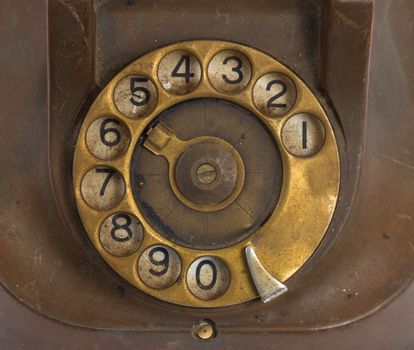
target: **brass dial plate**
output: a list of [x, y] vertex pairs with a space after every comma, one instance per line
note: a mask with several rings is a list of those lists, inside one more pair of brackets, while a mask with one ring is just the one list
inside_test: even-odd
[[[325, 234], [334, 212], [339, 191], [340, 169], [339, 155], [333, 130], [327, 116], [320, 103], [303, 81], [285, 66], [264, 53], [245, 46], [229, 42], [203, 40], [177, 43], [146, 54], [132, 63], [115, 76], [96, 99], [85, 118], [78, 137], [73, 162], [73, 184], [77, 206], [84, 228], [93, 244], [104, 259], [115, 271], [137, 288], [159, 299], [177, 304], [196, 307], [218, 307], [237, 304], [257, 298], [258, 294], [252, 281], [244, 253], [246, 246], [253, 247], [259, 260], [268, 273], [283, 283], [303, 266], [315, 250]], [[266, 125], [278, 145], [283, 163], [283, 185], [277, 207], [264, 225], [244, 240], [232, 246], [205, 251], [182, 246], [171, 242], [149, 225], [137, 206], [131, 188], [130, 168], [134, 147], [150, 124], [162, 111], [181, 102], [201, 98], [214, 98], [230, 101], [249, 110]], [[131, 214], [138, 219], [143, 228], [143, 239], [139, 247], [129, 255], [121, 256], [111, 254], [100, 241], [100, 229], [103, 222], [116, 213]], [[164, 246], [176, 252], [181, 264], [181, 273], [174, 282], [164, 288], [151, 288], [139, 277], [138, 262], [143, 252], [154, 246]], [[109, 160], [97, 158], [89, 151], [87, 132], [90, 126], [97, 120], [104, 117], [117, 119], [129, 132], [124, 153], [116, 152], [117, 157]], [[174, 94], [175, 87], [167, 91], [163, 66], [163, 84], [159, 80], [158, 66], [163, 58], [174, 51], [184, 51], [201, 64], [201, 77], [197, 84]], [[192, 292], [185, 281], [193, 279], [190, 267], [196, 260], [207, 256], [213, 261], [218, 260], [226, 266], [226, 287], [212, 299], [204, 300]], [[251, 64], [251, 72], [248, 81], [241, 79], [242, 87], [229, 89], [213, 87], [212, 83], [219, 75], [207, 76], [218, 63], [209, 68], [210, 61], [218, 54], [228, 51], [237, 58], [237, 53]], [[103, 190], [116, 188], [111, 181], [121, 174], [124, 183], [122, 200], [118, 202], [115, 194], [96, 208], [86, 202], [82, 194], [82, 181], [85, 175], [100, 168], [96, 175], [101, 185], [85, 188], [89, 196], [93, 187], [99, 197]], [[293, 123], [294, 127], [284, 126], [290, 118], [299, 114], [305, 114], [318, 119], [324, 129], [324, 140], [308, 138], [320, 137], [321, 133], [309, 126], [309, 136], [305, 117], [301, 119], [302, 133], [298, 132], [297, 120]], [[113, 234], [121, 240], [129, 236], [128, 220], [119, 216], [113, 223]], [[117, 138], [117, 128], [109, 123], [100, 129], [100, 136], [109, 144]], [[236, 81], [238, 77], [237, 69], [239, 62], [234, 59], [227, 62], [237, 70], [230, 70], [225, 66], [222, 75], [228, 74], [228, 80]], [[300, 153], [293, 151], [301, 141], [304, 148], [317, 145], [318, 149]], [[165, 254], [153, 252], [157, 268], [165, 259]], [[183, 75], [184, 69], [175, 72]], [[282, 137], [283, 130], [290, 131]], [[116, 230], [124, 230], [118, 236]], [[115, 97], [120, 107], [115, 106]], [[190, 67], [197, 61], [191, 60]], [[291, 140], [297, 136], [301, 140]], [[177, 61], [170, 66], [176, 67]], [[128, 101], [134, 105], [128, 107]], [[207, 272], [207, 265], [202, 268]]]

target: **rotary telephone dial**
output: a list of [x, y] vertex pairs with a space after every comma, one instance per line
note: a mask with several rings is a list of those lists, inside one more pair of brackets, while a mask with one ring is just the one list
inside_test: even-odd
[[326, 232], [334, 211], [338, 195], [340, 171], [337, 143], [329, 119], [317, 98], [297, 75], [272, 57], [253, 48], [226, 41], [193, 40], [160, 48], [139, 58], [118, 73], [94, 101], [82, 124], [76, 143], [73, 164], [73, 188], [82, 223], [94, 246], [109, 265], [135, 287], [156, 298], [176, 304], [195, 307], [220, 307], [242, 303], [260, 297], [265, 303], [288, 290], [283, 283], [303, 265], [315, 250]]
[[[413, 230], [412, 162], [413, 132], [410, 61], [410, 54], [397, 51], [411, 48], [406, 32], [396, 35], [383, 17], [387, 12], [385, 3], [362, 0], [293, 1], [277, 0], [243, 1], [151, 1], [51, 0], [48, 4], [43, 46], [33, 40], [33, 47], [46, 57], [38, 64], [21, 66], [9, 85], [24, 81], [14, 92], [7, 123], [14, 131], [3, 138], [0, 214], [1, 283], [18, 299], [38, 313], [63, 323], [90, 329], [138, 331], [144, 344], [156, 344], [166, 337], [175, 337], [188, 347], [203, 345], [196, 342], [216, 339], [216, 345], [245, 338], [265, 347], [273, 345], [275, 337], [295, 333], [303, 344], [311, 341], [310, 332], [331, 342], [329, 348], [350, 344], [349, 340], [338, 341], [330, 333], [376, 312], [411, 283], [414, 270], [410, 237]], [[99, 344], [99, 348], [114, 348], [107, 344]], [[359, 327], [352, 327], [346, 332], [357, 332]]]

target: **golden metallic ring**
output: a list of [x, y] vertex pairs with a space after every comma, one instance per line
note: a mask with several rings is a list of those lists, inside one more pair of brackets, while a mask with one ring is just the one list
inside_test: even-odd
[[[202, 40], [176, 43], [156, 50], [139, 58], [116, 75], [95, 100], [84, 120], [77, 140], [73, 162], [73, 184], [76, 202], [83, 226], [91, 241], [105, 261], [121, 276], [138, 289], [156, 298], [176, 304], [195, 307], [219, 307], [237, 304], [257, 298], [261, 289], [251, 271], [259, 266], [278, 281], [285, 282], [304, 265], [324, 237], [333, 215], [338, 197], [340, 174], [340, 161], [334, 133], [326, 113], [314, 94], [296, 74], [275, 59], [260, 51], [232, 42]], [[262, 224], [253, 231], [226, 245], [198, 247], [172, 240], [154, 226], [153, 222], [137, 203], [133, 190], [134, 186], [147, 186], [131, 176], [134, 153], [138, 147], [167, 160], [170, 189], [179, 204], [196, 215], [218, 215], [237, 203], [252, 176], [246, 169], [250, 162], [242, 157], [239, 145], [211, 135], [202, 135], [189, 139], [182, 139], [174, 135], [174, 130], [157, 118], [172, 107], [200, 99], [212, 101], [226, 101], [247, 110], [266, 129], [277, 148], [282, 162], [283, 180], [277, 204]], [[255, 189], [260, 200], [261, 193], [272, 190], [274, 183], [266, 183]], [[200, 200], [197, 194], [199, 189], [215, 196]], [[246, 259], [245, 251], [261, 263], [254, 265]], [[218, 154], [216, 158], [202, 158], [200, 154]], [[224, 186], [215, 192], [208, 191], [216, 185]], [[196, 186], [190, 191], [186, 184], [192, 182]], [[192, 148], [201, 144], [203, 149]]]

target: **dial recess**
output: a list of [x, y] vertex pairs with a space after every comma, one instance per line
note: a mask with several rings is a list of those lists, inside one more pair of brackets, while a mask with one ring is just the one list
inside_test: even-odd
[[160, 300], [192, 307], [220, 307], [242, 303], [260, 297], [265, 303], [287, 290], [283, 283], [305, 264], [323, 238], [333, 215], [339, 191], [340, 165], [336, 140], [328, 116], [314, 94], [296, 74], [272, 57], [249, 47], [225, 41], [195, 40], [162, 47], [139, 58], [119, 72], [103, 90], [89, 110], [78, 135], [73, 162], [73, 183], [76, 202], [84, 229], [99, 253], [118, 274], [140, 290]]

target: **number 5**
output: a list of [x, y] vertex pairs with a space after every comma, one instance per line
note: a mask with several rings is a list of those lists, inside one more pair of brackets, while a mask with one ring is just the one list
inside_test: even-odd
[[[149, 90], [142, 86], [137, 86], [137, 83], [144, 83], [148, 82], [148, 78], [136, 77], [131, 77], [130, 80], [130, 90], [133, 97], [130, 98], [130, 102], [137, 107], [145, 105], [149, 102], [150, 98], [150, 94]], [[138, 92], [140, 92], [144, 94], [144, 96], [135, 94]], [[138, 100], [133, 98], [135, 97], [139, 99]]]

